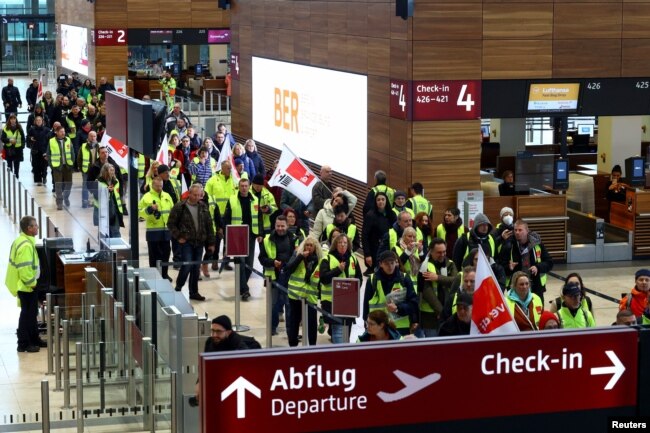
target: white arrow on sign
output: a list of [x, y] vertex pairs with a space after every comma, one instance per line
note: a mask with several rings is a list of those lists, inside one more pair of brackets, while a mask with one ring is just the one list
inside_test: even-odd
[[624, 366], [619, 359], [616, 354], [612, 351], [609, 350], [605, 352], [614, 365], [606, 367], [599, 367], [591, 368], [591, 375], [601, 375], [612, 374], [611, 378], [604, 388], [606, 390], [611, 390], [615, 385], [626, 370]]
[[237, 395], [237, 418], [245, 418], [245, 393], [248, 391], [258, 398], [261, 398], [261, 390], [246, 379], [241, 376], [221, 392], [221, 401], [223, 401], [236, 391]]

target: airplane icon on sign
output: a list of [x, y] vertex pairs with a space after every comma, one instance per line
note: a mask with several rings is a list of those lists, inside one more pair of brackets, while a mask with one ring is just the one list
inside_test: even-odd
[[392, 402], [400, 400], [410, 396], [441, 379], [441, 375], [437, 373], [433, 373], [421, 378], [419, 378], [399, 370], [395, 370], [394, 373], [400, 381], [404, 384], [403, 388], [396, 392], [392, 393], [381, 391], [377, 393], [378, 397], [385, 402]]

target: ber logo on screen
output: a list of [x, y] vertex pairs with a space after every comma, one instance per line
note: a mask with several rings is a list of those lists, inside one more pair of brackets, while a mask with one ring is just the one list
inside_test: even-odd
[[298, 125], [299, 98], [297, 92], [285, 89], [276, 88], [274, 90], [274, 116], [275, 126], [290, 131], [297, 133], [299, 132]]
[[298, 159], [294, 159], [291, 164], [287, 167], [286, 172], [294, 178], [302, 183], [306, 186], [308, 186], [314, 181], [315, 177]]

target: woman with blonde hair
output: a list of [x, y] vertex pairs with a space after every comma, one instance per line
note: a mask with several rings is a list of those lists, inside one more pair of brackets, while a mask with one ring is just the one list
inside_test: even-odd
[[142, 194], [146, 193], [151, 190], [151, 184], [153, 180], [158, 174], [158, 167], [161, 165], [159, 161], [155, 160], [151, 160], [149, 169], [145, 176], [145, 181], [142, 187]]
[[302, 299], [313, 306], [318, 304], [319, 266], [322, 255], [322, 251], [318, 242], [315, 238], [308, 236], [300, 244], [287, 264], [283, 272], [287, 272], [289, 276], [288, 291], [289, 305], [287, 321], [287, 333], [290, 346], [298, 346], [298, 330], [302, 320], [307, 320], [308, 326], [308, 335], [302, 338], [308, 338], [309, 345], [315, 345], [317, 333], [317, 313], [315, 309], [308, 308], [307, 318], [302, 317]]
[[247, 155], [244, 146], [240, 143], [236, 143], [233, 148], [233, 159], [240, 159], [244, 165], [244, 170], [248, 175], [248, 179], [253, 179], [257, 173], [255, 166], [252, 160]]

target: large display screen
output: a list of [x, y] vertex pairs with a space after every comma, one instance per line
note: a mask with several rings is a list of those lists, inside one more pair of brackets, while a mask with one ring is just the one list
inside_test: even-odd
[[367, 182], [367, 76], [254, 57], [252, 61], [253, 138], [278, 149], [285, 143], [300, 158], [320, 165], [329, 164], [335, 171], [363, 182]]
[[580, 83], [531, 83], [529, 89], [529, 93], [527, 111], [529, 114], [542, 113], [575, 113], [578, 109], [578, 104], [580, 88]]
[[85, 76], [88, 76], [89, 70], [88, 43], [88, 29], [64, 24], [60, 24], [61, 63], [62, 67], [75, 71]]

